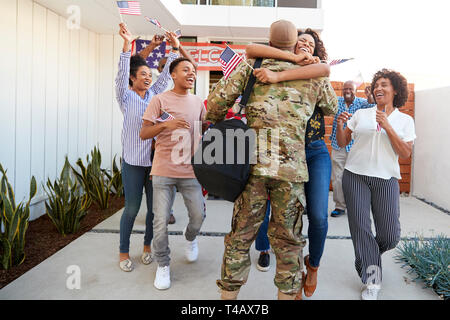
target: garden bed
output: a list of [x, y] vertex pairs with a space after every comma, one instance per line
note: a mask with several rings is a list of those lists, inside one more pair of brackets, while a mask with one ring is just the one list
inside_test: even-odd
[[80, 229], [77, 233], [63, 236], [59, 233], [50, 219], [46, 214], [30, 222], [26, 234], [25, 253], [26, 255], [25, 260], [21, 265], [15, 266], [8, 270], [0, 270], [0, 289], [19, 277], [79, 237], [93, 228], [98, 224], [111, 216], [120, 209], [124, 207], [124, 197], [118, 197], [110, 196], [108, 209], [104, 210], [100, 210], [97, 204], [93, 203], [89, 209], [87, 214], [81, 221], [81, 225]]

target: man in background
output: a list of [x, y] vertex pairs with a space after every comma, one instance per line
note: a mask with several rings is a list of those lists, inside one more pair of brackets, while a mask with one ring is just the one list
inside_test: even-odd
[[332, 166], [332, 170], [331, 179], [333, 191], [333, 199], [335, 203], [335, 208], [331, 213], [331, 217], [338, 217], [344, 215], [346, 211], [346, 205], [342, 188], [342, 178], [347, 157], [353, 143], [353, 139], [345, 148], [340, 148], [337, 143], [336, 136], [337, 118], [342, 112], [346, 112], [353, 114], [358, 110], [364, 108], [370, 108], [374, 106], [374, 99], [370, 92], [370, 87], [366, 87], [365, 92], [367, 99], [356, 97], [356, 84], [352, 81], [345, 81], [343, 89], [343, 97], [338, 97], [338, 111], [334, 118], [331, 136], [330, 135], [332, 150], [331, 156]]

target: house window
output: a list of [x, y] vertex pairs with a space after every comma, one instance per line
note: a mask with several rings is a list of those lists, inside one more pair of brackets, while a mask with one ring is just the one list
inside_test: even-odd
[[285, 7], [304, 8], [318, 8], [318, 1], [316, 0], [278, 0], [277, 3], [278, 7]]

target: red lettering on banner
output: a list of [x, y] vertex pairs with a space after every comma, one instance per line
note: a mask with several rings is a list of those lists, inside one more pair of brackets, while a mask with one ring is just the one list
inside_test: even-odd
[[204, 54], [202, 53], [207, 52], [208, 52], [208, 50], [200, 49], [199, 52], [199, 63], [200, 65], [206, 63], [204, 64], [208, 64], [208, 59], [204, 59]]
[[[222, 44], [198, 43], [186, 42], [180, 43], [186, 51], [191, 55], [194, 60], [198, 65], [198, 70], [213, 70], [218, 71], [222, 70], [219, 58], [226, 46]], [[245, 46], [241, 45], [229, 45], [234, 50], [241, 56], [245, 53]], [[168, 54], [170, 50], [169, 46], [166, 51], [166, 54]]]
[[219, 60], [220, 55], [222, 52], [221, 50], [213, 49], [214, 50], [210, 50], [208, 57], [210, 62], [213, 63], [220, 63]]
[[198, 63], [199, 61], [198, 54], [198, 50], [194, 49], [186, 49], [186, 50], [192, 57], [195, 61], [196, 62]]

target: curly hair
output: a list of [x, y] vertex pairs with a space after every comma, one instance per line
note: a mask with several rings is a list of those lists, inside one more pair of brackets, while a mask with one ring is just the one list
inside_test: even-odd
[[[145, 59], [139, 55], [138, 54], [134, 54], [136, 55], [131, 56], [130, 61], [130, 76], [136, 77], [138, 69], [142, 66], [146, 66], [149, 67]], [[129, 79], [129, 83], [130, 87], [134, 84], [133, 83], [131, 79]]]
[[298, 30], [298, 36], [302, 35], [303, 34], [307, 34], [311, 35], [314, 39], [315, 43], [315, 47], [314, 51], [313, 56], [317, 56], [322, 60], [327, 60], [328, 56], [324, 45], [322, 40], [320, 38], [319, 34], [310, 28], [305, 29], [307, 30], [301, 31], [303, 30]]
[[408, 98], [408, 90], [407, 81], [405, 77], [398, 72], [388, 69], [383, 68], [383, 69], [375, 73], [371, 85], [371, 92], [373, 95], [374, 88], [377, 81], [381, 78], [389, 79], [393, 87], [397, 94], [394, 97], [393, 106], [398, 108], [404, 105]]

